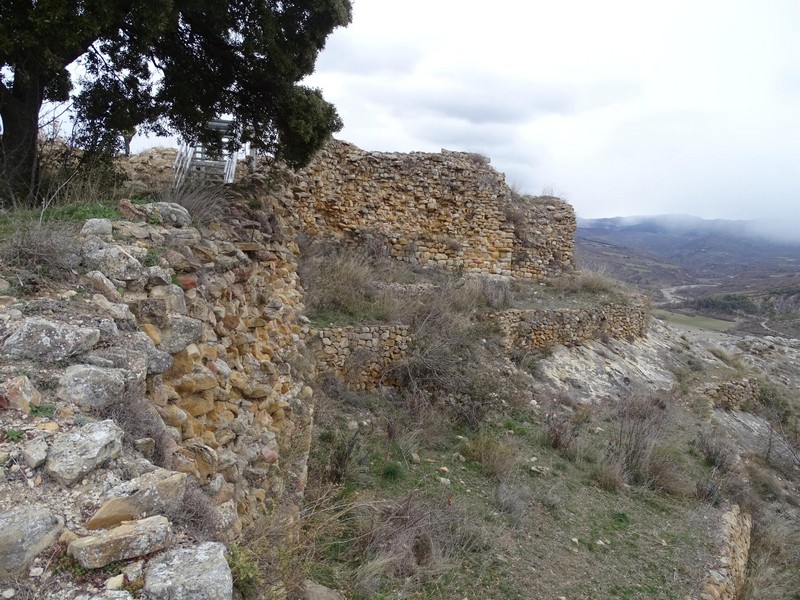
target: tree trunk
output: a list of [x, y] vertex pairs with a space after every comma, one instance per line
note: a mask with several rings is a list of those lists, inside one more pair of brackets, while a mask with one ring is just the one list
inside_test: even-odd
[[26, 77], [16, 77], [11, 93], [6, 95], [1, 109], [4, 128], [0, 150], [0, 173], [2, 177], [0, 192], [0, 203], [7, 205], [29, 201], [36, 195], [38, 180], [38, 119], [43, 100], [43, 89], [40, 83], [41, 79], [37, 74], [28, 73]]

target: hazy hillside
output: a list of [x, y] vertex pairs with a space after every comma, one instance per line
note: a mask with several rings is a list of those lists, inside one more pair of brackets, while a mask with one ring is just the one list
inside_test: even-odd
[[[624, 250], [624, 256], [615, 255], [634, 264], [642, 263], [639, 271], [646, 272], [649, 261], [661, 261], [667, 275], [666, 283], [674, 283], [675, 266], [683, 271], [683, 283], [693, 283], [695, 278], [716, 281], [726, 277], [743, 276], [762, 278], [794, 273], [800, 263], [800, 242], [792, 243], [771, 240], [763, 235], [756, 223], [743, 221], [708, 220], [687, 216], [665, 215], [652, 217], [633, 217], [601, 219], [578, 219], [577, 239], [586, 259], [614, 260], [609, 248]], [[660, 274], [656, 269], [652, 280], [657, 281]]]

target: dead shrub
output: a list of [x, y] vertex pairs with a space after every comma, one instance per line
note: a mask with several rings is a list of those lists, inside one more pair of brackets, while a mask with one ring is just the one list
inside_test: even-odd
[[209, 498], [201, 489], [196, 480], [190, 476], [188, 481], [183, 500], [179, 509], [169, 516], [174, 523], [187, 531], [192, 538], [199, 540], [217, 539], [223, 528], [222, 517]]
[[724, 497], [724, 490], [718, 478], [713, 476], [699, 480], [696, 484], [695, 494], [698, 499], [708, 502], [714, 506], [718, 506], [722, 501]]
[[724, 433], [718, 430], [712, 430], [710, 431], [701, 431], [694, 442], [694, 446], [700, 451], [708, 465], [716, 468], [723, 472], [728, 472], [733, 470], [738, 460], [738, 453], [735, 444], [730, 440], [724, 437]]
[[573, 420], [570, 415], [559, 415], [552, 413], [546, 416], [545, 425], [545, 432], [547, 441], [550, 447], [558, 451], [563, 455], [567, 454], [574, 444], [578, 437], [579, 431], [579, 427]]
[[609, 452], [619, 460], [630, 483], [647, 486], [653, 482], [650, 467], [654, 449], [664, 433], [666, 410], [659, 407], [660, 401], [653, 397], [632, 396], [621, 400], [614, 419], [615, 425], [609, 445]]
[[691, 485], [685, 474], [681, 470], [673, 459], [668, 456], [654, 452], [647, 464], [648, 486], [654, 490], [666, 493], [675, 496], [689, 496], [692, 492]]
[[466, 445], [464, 451], [466, 457], [479, 464], [488, 475], [498, 480], [503, 481], [513, 472], [519, 461], [515, 448], [507, 442], [497, 439], [486, 434], [481, 434], [469, 440]]
[[78, 223], [59, 221], [34, 221], [10, 223], [12, 231], [3, 242], [1, 252], [3, 264], [16, 271], [16, 281], [18, 290], [24, 293], [35, 293], [48, 282], [69, 280], [75, 277], [73, 270], [80, 262], [80, 247], [77, 240], [80, 227]]
[[153, 440], [153, 449], [148, 458], [158, 466], [167, 467], [171, 448], [175, 447], [176, 443], [170, 436], [164, 423], [155, 406], [144, 396], [128, 390], [123, 395], [120, 401], [99, 411], [100, 417], [113, 419], [125, 433], [124, 442], [131, 444], [139, 439], [149, 438]]
[[386, 501], [371, 507], [371, 518], [363, 522], [367, 528], [360, 538], [351, 542], [348, 554], [358, 565], [355, 586], [360, 593], [374, 596], [388, 589], [395, 591], [400, 587], [410, 591], [440, 577], [444, 572], [458, 566], [465, 552], [475, 551], [480, 545], [480, 538], [476, 531], [465, 526], [467, 521], [462, 514], [446, 502], [433, 503], [415, 496], [409, 496], [399, 501]]

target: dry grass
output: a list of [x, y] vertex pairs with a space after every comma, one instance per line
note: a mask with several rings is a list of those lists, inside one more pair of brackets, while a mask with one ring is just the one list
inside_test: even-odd
[[750, 558], [745, 587], [738, 596], [738, 600], [800, 600], [800, 573], [797, 568], [800, 563], [800, 531], [797, 526], [797, 522], [775, 514], [770, 515], [760, 514], [754, 520]]
[[563, 296], [581, 295], [585, 294], [594, 295], [627, 296], [631, 291], [620, 281], [613, 279], [598, 271], [580, 271], [573, 273], [567, 274], [550, 281], [549, 284], [555, 291]]
[[694, 446], [699, 450], [708, 465], [716, 468], [723, 472], [729, 472], [734, 468], [738, 461], [738, 453], [735, 444], [730, 440], [724, 436], [724, 433], [718, 430], [705, 430], [700, 432], [694, 442]]
[[618, 460], [614, 457], [604, 454], [596, 463], [591, 472], [591, 478], [597, 485], [601, 489], [608, 492], [617, 493], [625, 486], [626, 478], [623, 469]]
[[487, 434], [481, 434], [469, 440], [465, 446], [464, 453], [466, 457], [480, 465], [483, 470], [491, 477], [500, 481], [506, 480], [514, 470], [519, 463], [519, 458], [515, 449], [509, 442], [492, 437]]
[[56, 221], [18, 221], [10, 223], [11, 232], [3, 241], [0, 251], [3, 263], [16, 272], [16, 276], [11, 279], [21, 293], [35, 293], [50, 281], [66, 281], [75, 277], [73, 270], [80, 261], [79, 255], [80, 249], [77, 239], [80, 226], [76, 223]]
[[228, 207], [230, 203], [227, 197], [225, 187], [221, 185], [213, 185], [206, 183], [197, 183], [187, 182], [177, 188], [169, 187], [162, 190], [156, 194], [156, 201], [175, 203], [186, 208], [196, 225], [207, 225], [212, 222], [223, 220], [227, 214]]

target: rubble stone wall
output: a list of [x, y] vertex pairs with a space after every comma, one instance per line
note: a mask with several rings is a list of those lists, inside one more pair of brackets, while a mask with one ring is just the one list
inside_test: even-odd
[[491, 167], [487, 158], [477, 154], [445, 151], [438, 153], [391, 153], [365, 152], [348, 143], [332, 140], [307, 167], [291, 175], [283, 195], [309, 234], [380, 245], [398, 259], [468, 272], [496, 274], [541, 280], [554, 277], [572, 269], [575, 223], [574, 209], [568, 204], [553, 197], [525, 200], [513, 194], [501, 175]]
[[720, 533], [719, 548], [720, 552], [717, 564], [709, 573], [700, 586], [699, 600], [734, 600], [745, 584], [748, 559], [751, 542], [752, 518], [750, 514], [742, 512], [738, 505], [734, 505], [722, 515], [722, 525]]
[[575, 345], [605, 336], [616, 338], [640, 337], [645, 334], [649, 317], [646, 305], [642, 300], [627, 304], [612, 304], [590, 309], [515, 309], [491, 314], [487, 318], [494, 320], [499, 324], [502, 333], [504, 346], [509, 349], [539, 349], [557, 345]]
[[371, 389], [379, 385], [389, 385], [394, 382], [386, 379], [387, 367], [404, 358], [412, 338], [409, 332], [409, 327], [404, 325], [388, 325], [384, 326], [344, 327], [317, 329], [308, 329], [306, 335], [306, 343], [313, 352], [317, 367], [318, 373], [329, 373], [353, 389]]
[[[26, 316], [32, 305], [4, 295], [0, 311], [4, 353], [29, 372], [56, 369], [47, 379], [58, 384], [37, 391], [25, 377], [6, 380], [2, 393], [10, 389], [22, 418], [32, 403], [54, 404], [52, 429], [31, 430], [42, 458], [29, 464], [53, 472], [41, 485], [70, 487], [97, 471], [121, 449], [122, 427], [146, 427], [146, 438], [131, 440], [140, 456], [127, 460], [129, 477], [151, 468], [144, 457], [167, 470], [163, 478], [184, 485], [191, 478], [220, 516], [218, 536], [233, 540], [247, 524], [267, 515], [278, 536], [288, 541], [297, 534], [299, 507], [305, 486], [313, 410], [313, 365], [303, 355], [302, 291], [296, 271], [297, 247], [281, 206], [267, 206], [262, 213], [249, 210], [246, 198], [232, 207], [224, 219], [198, 230], [187, 211], [176, 204], [160, 203], [140, 206], [121, 201], [122, 220], [90, 219], [82, 229], [72, 263], [83, 273], [79, 287], [45, 301], [47, 318]], [[95, 543], [109, 548], [107, 538], [120, 534], [148, 554], [170, 546], [174, 524], [163, 516], [143, 524], [141, 536], [117, 518], [118, 504], [100, 506], [99, 493], [74, 496], [77, 506], [62, 502], [45, 508], [68, 525], [75, 540], [75, 556], [86, 545], [91, 567], [136, 555], [96, 555]], [[100, 432], [110, 440], [98, 459], [79, 459], [70, 437], [108, 413], [120, 422], [102, 421]], [[283, 571], [279, 566], [268, 575], [271, 599], [285, 596]], [[146, 506], [140, 515], [166, 514], [164, 506]], [[137, 518], [128, 505], [141, 501], [128, 498], [122, 520]], [[73, 457], [67, 468], [59, 468], [56, 458], [65, 453]], [[45, 433], [64, 431], [52, 444]], [[156, 526], [157, 545], [146, 544]], [[104, 533], [91, 536], [95, 523]], [[63, 438], [68, 449], [59, 449], [57, 441]], [[96, 515], [86, 523], [85, 512]], [[180, 514], [180, 505], [168, 509]]]
[[755, 404], [759, 393], [758, 382], [754, 379], [745, 378], [740, 380], [731, 381], [720, 384], [711, 390], [707, 395], [713, 399], [715, 405], [726, 410], [736, 411], [745, 410]]

